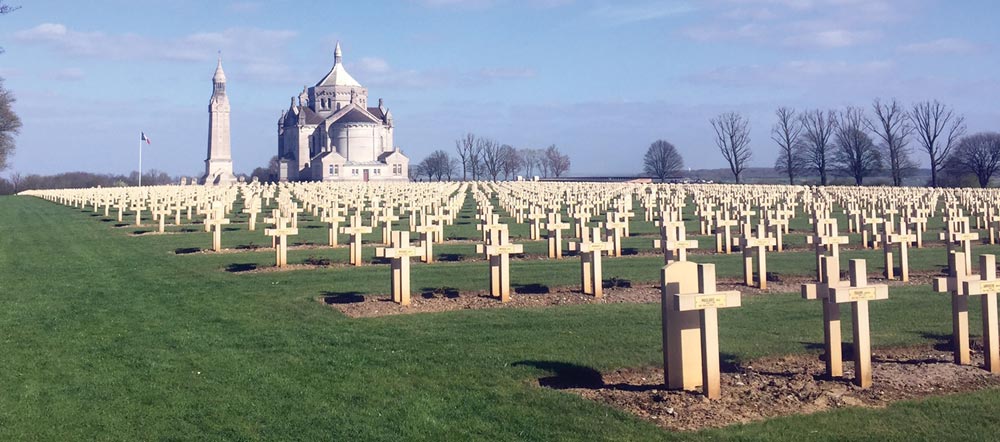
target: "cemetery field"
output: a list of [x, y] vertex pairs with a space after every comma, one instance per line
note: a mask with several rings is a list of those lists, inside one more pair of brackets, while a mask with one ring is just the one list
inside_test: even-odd
[[[503, 308], [351, 319], [316, 299], [333, 295], [385, 295], [388, 290], [388, 264], [346, 267], [346, 248], [291, 248], [288, 259], [294, 270], [267, 272], [253, 270], [274, 265], [274, 251], [245, 249], [268, 239], [235, 221], [222, 236], [224, 249], [245, 248], [238, 253], [199, 253], [212, 242], [200, 224], [171, 228], [168, 235], [149, 234], [151, 221], [139, 228], [92, 212], [28, 197], [0, 197], [0, 440], [610, 440], [894, 440], [941, 439], [992, 440], [999, 430], [1000, 391], [990, 390], [896, 403], [883, 409], [850, 408], [697, 432], [668, 432], [633, 415], [565, 392], [539, 387], [540, 377], [572, 377], [581, 371], [662, 365], [660, 304], [595, 304], [523, 309]], [[719, 310], [721, 353], [729, 363], [787, 354], [819, 354], [823, 341], [820, 306], [793, 292], [744, 297], [742, 308]], [[893, 346], [948, 346], [951, 327], [949, 295], [934, 293], [928, 284], [892, 288], [890, 298], [871, 305], [872, 342], [876, 348]], [[444, 262], [412, 265], [414, 293], [446, 287], [469, 292], [487, 288], [487, 266], [471, 242], [434, 247]], [[544, 243], [524, 241], [527, 258], [512, 262], [511, 286], [572, 286], [579, 283], [579, 258], [546, 261]], [[662, 256], [640, 254], [604, 260], [604, 276], [642, 283], [656, 282]], [[768, 255], [769, 271], [788, 276], [809, 276], [816, 270], [813, 252], [806, 249]], [[910, 250], [910, 267], [913, 272], [939, 272], [948, 262], [941, 246]], [[716, 263], [720, 278], [741, 275], [739, 254], [690, 256], [692, 261]], [[647, 252], [656, 228], [639, 220], [623, 246]], [[320, 223], [302, 222], [297, 242], [322, 245], [325, 232]], [[476, 240], [479, 234], [467, 213], [447, 236]], [[870, 274], [881, 268], [878, 251], [846, 250], [840, 259], [868, 257]], [[970, 303], [971, 334], [980, 334], [978, 303]], [[295, 269], [294, 265], [325, 259], [335, 265]], [[976, 253], [997, 253], [1000, 247], [976, 245]], [[715, 249], [711, 237], [697, 237], [703, 249]], [[785, 242], [802, 246], [802, 232]], [[845, 316], [845, 340], [850, 340], [850, 319]], [[511, 227], [511, 236], [527, 236], [527, 232]], [[365, 260], [371, 263], [372, 248], [365, 246]]]

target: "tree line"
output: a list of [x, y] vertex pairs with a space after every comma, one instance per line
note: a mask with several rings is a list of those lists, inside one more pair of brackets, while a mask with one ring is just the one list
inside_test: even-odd
[[[780, 148], [773, 168], [788, 178], [789, 183], [806, 174], [817, 175], [821, 185], [827, 185], [830, 176], [836, 174], [851, 177], [857, 185], [862, 185], [865, 178], [883, 171], [888, 172], [894, 186], [898, 186], [917, 169], [913, 158], [913, 143], [927, 156], [931, 175], [930, 186], [939, 186], [942, 171], [976, 175], [982, 187], [987, 185], [991, 176], [1000, 168], [1000, 143], [995, 142], [997, 134], [983, 133], [966, 136], [965, 118], [950, 107], [936, 100], [918, 102], [907, 108], [895, 99], [887, 101], [875, 99], [869, 108], [849, 106], [839, 110], [814, 109], [799, 112], [782, 106], [775, 111], [776, 121], [770, 131], [771, 140]], [[739, 112], [726, 112], [709, 121], [716, 134], [715, 142], [738, 184], [751, 156], [749, 120]]]
[[488, 179], [494, 181], [504, 179], [509, 180], [521, 175], [528, 177], [536, 176], [549, 177], [561, 177], [569, 170], [571, 163], [569, 156], [562, 153], [554, 144], [544, 149], [517, 148], [486, 137], [478, 137], [471, 132], [455, 141], [455, 157], [443, 150], [434, 151], [415, 166], [411, 174], [412, 178], [425, 177], [429, 180], [451, 180], [455, 179], [472, 180]]

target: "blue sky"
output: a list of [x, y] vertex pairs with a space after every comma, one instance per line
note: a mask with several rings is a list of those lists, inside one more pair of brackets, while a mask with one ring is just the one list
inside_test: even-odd
[[709, 118], [732, 109], [750, 117], [755, 166], [772, 166], [777, 149], [769, 137], [775, 107], [840, 108], [849, 105], [869, 106], [874, 97], [897, 98], [905, 103], [938, 98], [966, 116], [970, 131], [1000, 130], [1000, 90], [997, 86], [1000, 5], [990, 1], [875, 0], [771, 0], [635, 1], [571, 0], [219, 1], [171, 0], [20, 1], [22, 9], [0, 18], [0, 76], [19, 99], [15, 106], [24, 123], [11, 171], [46, 173], [77, 170], [123, 174], [136, 169], [138, 131], [145, 131], [154, 141], [144, 152], [144, 167], [193, 176], [202, 173], [206, 154], [207, 110], [217, 51], [222, 50], [232, 108], [232, 135], [235, 170], [247, 173], [276, 153], [276, 121], [292, 96], [322, 78], [332, 65], [334, 43], [342, 41], [347, 70], [369, 90], [370, 103], [382, 96], [395, 117], [396, 143], [416, 162], [435, 149], [454, 150], [454, 140], [467, 131], [522, 148], [555, 144], [572, 157], [574, 174], [636, 173], [647, 145], [661, 138], [675, 143], [691, 168], [725, 167], [714, 145]]

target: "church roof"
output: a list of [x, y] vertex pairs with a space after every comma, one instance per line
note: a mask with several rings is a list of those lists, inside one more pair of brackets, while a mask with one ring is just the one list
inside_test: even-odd
[[383, 121], [378, 117], [372, 114], [366, 109], [356, 105], [357, 104], [350, 104], [326, 118], [330, 123], [345, 122], [343, 123], [356, 122], [365, 122], [382, 123]]
[[382, 108], [378, 107], [367, 107], [367, 112], [379, 119], [384, 121], [385, 117], [384, 113], [382, 112]]
[[342, 63], [342, 54], [339, 42], [338, 41], [335, 51], [335, 62], [333, 67], [329, 73], [318, 83], [317, 82], [316, 87], [327, 86], [346, 86], [361, 87], [361, 85], [347, 72]]
[[304, 124], [315, 125], [322, 123], [324, 119], [307, 106], [301, 106], [300, 117], [304, 119]]

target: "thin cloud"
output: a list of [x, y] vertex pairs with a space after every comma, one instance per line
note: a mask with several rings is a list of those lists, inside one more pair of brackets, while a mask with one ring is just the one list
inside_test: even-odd
[[980, 51], [980, 47], [974, 43], [964, 39], [958, 38], [942, 38], [930, 41], [909, 44], [899, 47], [900, 52], [909, 54], [932, 55], [955, 55], [968, 54]]
[[696, 23], [681, 30], [679, 34], [698, 41], [749, 41], [763, 45], [805, 48], [830, 49], [854, 47], [879, 41], [883, 38], [885, 29], [909, 16], [909, 8], [899, 1], [839, 0], [711, 0], [706, 2], [707, 19], [700, 23]]
[[622, 25], [661, 19], [694, 11], [693, 7], [686, 3], [673, 1], [659, 1], [641, 4], [625, 5], [620, 3], [608, 4], [603, 4], [589, 11], [591, 16], [613, 25]]
[[266, 81], [278, 79], [292, 70], [283, 60], [288, 46], [298, 35], [297, 31], [250, 28], [231, 28], [217, 32], [201, 32], [189, 34], [175, 39], [154, 39], [132, 33], [113, 34], [102, 32], [79, 31], [57, 23], [44, 23], [32, 28], [15, 32], [14, 37], [18, 42], [46, 47], [63, 54], [76, 57], [118, 61], [145, 60], [176, 62], [209, 62], [215, 59], [217, 51], [221, 50], [225, 59], [240, 63], [254, 79]]

